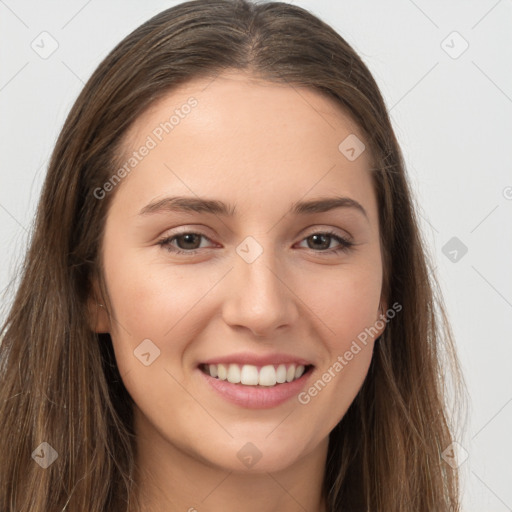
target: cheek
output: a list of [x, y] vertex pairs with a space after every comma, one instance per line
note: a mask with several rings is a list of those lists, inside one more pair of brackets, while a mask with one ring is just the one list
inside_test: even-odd
[[338, 352], [347, 350], [352, 341], [367, 329], [373, 326], [378, 318], [378, 311], [381, 294], [381, 284], [382, 274], [379, 265], [367, 265], [343, 266], [322, 276], [317, 275], [304, 291], [308, 305], [316, 314], [326, 327], [329, 348]]
[[376, 264], [342, 267], [326, 276], [317, 276], [314, 286], [310, 286], [307, 301], [308, 305], [318, 318], [318, 325], [322, 325], [323, 339], [326, 350], [326, 356], [316, 370], [316, 377], [299, 397], [299, 402], [324, 421], [327, 429], [333, 428], [343, 416], [356, 396], [366, 377], [373, 353], [374, 340], [378, 335], [375, 330], [381, 291], [381, 272]]
[[153, 263], [132, 251], [130, 256], [121, 257], [122, 251], [119, 244], [117, 251], [112, 245], [104, 260], [106, 282], [113, 310], [111, 325], [111, 336], [116, 360], [124, 385], [139, 409], [148, 417], [157, 414], [163, 424], [172, 422], [172, 411], [169, 407], [170, 403], [178, 405], [185, 415], [197, 405], [188, 394], [184, 393], [179, 383], [183, 381], [182, 355], [191, 337], [195, 310], [194, 306], [212, 285], [212, 276], [205, 282], [197, 278], [197, 273], [185, 272], [183, 267], [178, 266], [174, 268]]
[[[225, 268], [205, 268], [201, 269], [185, 265], [171, 265], [161, 261], [154, 261], [141, 251], [124, 251], [113, 243], [105, 253], [104, 263], [107, 286], [113, 309], [111, 328], [111, 335], [117, 362], [122, 376], [130, 373], [132, 379], [146, 370], [137, 356], [150, 352], [150, 362], [157, 355], [150, 367], [154, 369], [165, 365], [179, 381], [184, 377], [184, 356], [188, 345], [204, 328], [212, 314], [212, 308], [216, 306], [210, 302], [210, 293], [225, 273]], [[155, 379], [156, 371], [149, 374], [151, 379]]]
[[116, 318], [125, 323], [126, 330], [134, 336], [154, 337], [160, 339], [172, 329], [174, 325], [190, 311], [208, 288], [211, 278], [205, 281], [196, 279], [197, 273], [188, 271], [182, 266], [167, 266], [161, 262], [155, 263], [135, 254], [130, 257], [115, 263], [115, 252], [105, 263], [106, 279]]

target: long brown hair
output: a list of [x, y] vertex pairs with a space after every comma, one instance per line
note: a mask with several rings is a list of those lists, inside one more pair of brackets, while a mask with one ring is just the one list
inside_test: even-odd
[[[90, 329], [88, 303], [93, 275], [101, 277], [101, 243], [106, 214], [113, 192], [100, 201], [93, 193], [110, 179], [118, 167], [121, 144], [128, 128], [151, 104], [191, 78], [214, 76], [225, 70], [244, 70], [263, 79], [295, 86], [306, 86], [328, 95], [343, 106], [361, 128], [374, 163], [372, 176], [378, 204], [384, 266], [383, 301], [403, 306], [398, 318], [390, 321], [375, 347], [368, 375], [353, 404], [330, 435], [324, 487], [328, 511], [417, 512], [454, 512], [460, 510], [457, 472], [440, 456], [455, 438], [447, 413], [445, 373], [453, 377], [455, 398], [463, 390], [451, 332], [412, 201], [402, 157], [381, 93], [366, 66], [345, 40], [328, 25], [300, 7], [278, 2], [254, 4], [246, 0], [193, 0], [163, 11], [132, 32], [106, 57], [88, 81], [69, 114], [53, 152], [37, 212], [36, 223], [15, 298], [2, 330], [3, 340], [0, 346], [0, 511], [35, 512], [77, 510], [122, 512], [134, 506], [129, 500], [134, 483], [136, 445], [132, 420], [132, 403], [117, 369], [109, 334], [96, 334]], [[44, 470], [35, 460], [46, 452], [59, 457]]]

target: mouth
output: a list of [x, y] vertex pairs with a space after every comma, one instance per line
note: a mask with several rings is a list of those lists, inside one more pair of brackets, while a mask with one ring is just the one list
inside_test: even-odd
[[210, 377], [221, 381], [225, 381], [237, 385], [253, 388], [268, 388], [279, 387], [296, 381], [310, 374], [315, 366], [311, 364], [305, 365], [292, 363], [288, 364], [282, 364], [258, 366], [247, 364], [243, 365], [234, 363], [226, 364], [206, 364], [202, 363], [198, 367], [201, 372]]

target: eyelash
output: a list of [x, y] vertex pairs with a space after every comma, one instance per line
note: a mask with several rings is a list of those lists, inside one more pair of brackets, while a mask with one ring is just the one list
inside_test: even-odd
[[[356, 244], [340, 236], [333, 231], [328, 230], [324, 231], [313, 232], [303, 239], [301, 241], [315, 235], [327, 235], [334, 239], [341, 244], [339, 248], [317, 251], [310, 249], [312, 251], [320, 254], [325, 253], [334, 255], [343, 252], [349, 252]], [[186, 250], [179, 249], [172, 246], [171, 242], [179, 237], [186, 235], [198, 235], [208, 240], [210, 240], [207, 236], [196, 232], [187, 231], [185, 232], [176, 234], [171, 237], [166, 237], [158, 241], [158, 244], [173, 254], [182, 255], [193, 255], [200, 251], [200, 249]]]

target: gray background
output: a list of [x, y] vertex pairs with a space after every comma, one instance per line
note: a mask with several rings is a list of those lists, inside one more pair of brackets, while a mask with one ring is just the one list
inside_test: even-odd
[[[367, 1], [297, 0], [290, 2], [308, 8], [333, 26], [356, 49], [370, 68], [382, 90], [407, 163], [424, 230], [435, 261], [471, 397], [470, 422], [460, 439], [459, 459], [464, 479], [464, 511], [512, 511], [512, 378], [510, 368], [512, 356], [512, 171], [510, 150], [512, 137], [512, 2], [508, 0], [454, 1], [450, 2], [418, 0]], [[0, 245], [0, 292], [6, 288], [23, 256], [48, 160], [64, 118], [87, 78], [103, 58], [125, 35], [152, 15], [179, 2], [152, 0], [147, 2], [86, 0], [34, 1], [0, 0]], [[9, 303], [9, 294], [2, 307], [2, 318]], [[58, 45], [51, 55], [43, 54]]]

